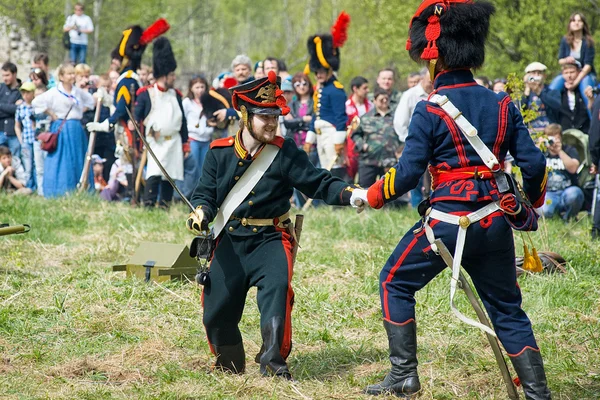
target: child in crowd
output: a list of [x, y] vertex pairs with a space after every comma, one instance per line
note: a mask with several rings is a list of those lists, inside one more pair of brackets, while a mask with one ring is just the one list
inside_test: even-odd
[[35, 95], [36, 85], [31, 82], [26, 82], [21, 86], [20, 90], [23, 101], [17, 105], [15, 116], [15, 132], [21, 143], [21, 163], [24, 169], [24, 173], [25, 185], [32, 190], [36, 190], [36, 183], [34, 171], [34, 160], [33, 147], [35, 140], [35, 129], [34, 110], [31, 103]]
[[0, 191], [4, 191], [17, 194], [32, 194], [31, 189], [25, 187], [26, 182], [24, 169], [19, 159], [15, 157], [13, 158], [10, 149], [6, 146], [0, 144]]
[[94, 179], [94, 185], [96, 191], [100, 192], [108, 185], [103, 177], [104, 163], [106, 162], [106, 158], [101, 158], [98, 154], [92, 155], [92, 159]]
[[100, 197], [104, 200], [109, 201], [127, 200], [124, 196], [128, 193], [128, 182], [126, 173], [132, 173], [132, 164], [124, 163], [121, 157], [123, 151], [122, 147], [119, 143], [115, 152], [116, 159], [111, 168], [108, 184], [104, 187], [100, 193]]
[[[37, 193], [39, 196], [43, 196], [43, 187], [44, 165], [47, 152], [41, 149], [41, 144], [37, 139], [39, 135], [43, 132], [49, 131], [51, 122], [50, 116], [45, 113], [34, 113], [35, 129], [35, 139], [33, 145], [33, 154], [35, 173], [35, 180], [37, 188]], [[36, 97], [42, 94], [47, 90], [45, 86], [38, 86], [34, 93]]]

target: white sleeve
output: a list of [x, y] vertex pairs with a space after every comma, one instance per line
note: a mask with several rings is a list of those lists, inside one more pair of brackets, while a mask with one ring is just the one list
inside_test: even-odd
[[409, 105], [409, 98], [410, 92], [407, 91], [402, 95], [399, 103], [395, 111], [393, 123], [395, 131], [399, 138], [401, 142], [405, 142], [408, 135], [408, 128], [410, 120], [411, 112]]
[[51, 89], [35, 97], [32, 102], [33, 107], [36, 114], [42, 113], [49, 109], [52, 104], [52, 94], [54, 91], [54, 89]]
[[79, 94], [81, 98], [82, 107], [84, 107], [88, 109], [88, 110], [92, 110], [95, 109], [95, 101], [93, 96], [88, 92], [83, 90], [79, 90]]
[[64, 23], [63, 28], [71, 27], [73, 25], [72, 22], [72, 16], [68, 16], [66, 19], [65, 24]]
[[87, 16], [86, 21], [86, 28], [89, 30], [93, 31], [94, 29], [94, 25], [92, 20], [91, 17]]

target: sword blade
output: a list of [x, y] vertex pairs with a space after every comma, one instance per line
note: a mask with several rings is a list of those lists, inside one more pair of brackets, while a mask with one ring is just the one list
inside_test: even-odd
[[[487, 337], [494, 354], [503, 379], [505, 383], [509, 398], [512, 400], [518, 400], [519, 396], [509, 371], [501, 349], [496, 339], [488, 333], [485, 333]], [[459, 278], [460, 286], [464, 291], [470, 303], [474, 309], [480, 322], [488, 327], [492, 328], [491, 324], [488, 319], [487, 315], [481, 306], [469, 283], [460, 271]], [[444, 243], [440, 239], [436, 239], [434, 243], [438, 247], [439, 254], [448, 267], [452, 270], [453, 261], [453, 257]]]
[[177, 192], [181, 198], [187, 205], [191, 210], [191, 211], [195, 213], [195, 209], [189, 200], [184, 195], [176, 185], [157, 157], [148, 143], [145, 137], [141, 132], [138, 125], [133, 116], [130, 110], [127, 107], [126, 110], [137, 134], [142, 141], [148, 152], [157, 164], [162, 173], [173, 188]]

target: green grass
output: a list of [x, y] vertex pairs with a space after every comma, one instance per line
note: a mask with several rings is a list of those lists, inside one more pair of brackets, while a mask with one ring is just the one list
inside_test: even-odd
[[[297, 298], [293, 314], [294, 346], [289, 362], [297, 384], [261, 377], [253, 359], [260, 346], [259, 318], [254, 290], [250, 293], [241, 327], [247, 354], [247, 372], [240, 376], [208, 372], [212, 361], [202, 324], [199, 287], [188, 283], [148, 284], [111, 272], [110, 265], [124, 263], [142, 241], [188, 243], [191, 237], [183, 227], [187, 212], [181, 205], [168, 212], [133, 209], [123, 204], [108, 204], [92, 198], [75, 196], [50, 201], [33, 197], [0, 197], [0, 222], [32, 224], [31, 233], [0, 237], [0, 399], [367, 399], [361, 392], [367, 384], [378, 382], [388, 370], [387, 342], [381, 320], [378, 287], [378, 274], [390, 252], [416, 220], [414, 211], [371, 211], [356, 216], [351, 210], [314, 209], [307, 213], [293, 283]], [[590, 222], [585, 218], [568, 226], [559, 221], [548, 221], [548, 248], [561, 254], [570, 262], [567, 274], [523, 276], [518, 280], [524, 295], [523, 308], [528, 312], [543, 353], [554, 399], [600, 399], [600, 244], [589, 240]], [[505, 399], [506, 392], [487, 341], [479, 330], [466, 326], [453, 317], [448, 304], [449, 270], [442, 273], [417, 295], [419, 373], [423, 387], [422, 399]], [[460, 309], [473, 316], [462, 293], [457, 302]], [[539, 232], [531, 236], [542, 249]]]

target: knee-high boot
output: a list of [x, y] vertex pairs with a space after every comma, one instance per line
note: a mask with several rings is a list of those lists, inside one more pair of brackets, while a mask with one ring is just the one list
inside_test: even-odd
[[403, 325], [394, 324], [384, 320], [384, 326], [388, 335], [390, 355], [390, 360], [392, 367], [390, 371], [382, 382], [374, 385], [368, 386], [366, 390], [367, 394], [375, 395], [386, 394], [394, 394], [400, 397], [411, 397], [420, 391], [421, 388], [417, 372], [417, 367], [418, 363], [416, 353], [417, 349], [416, 330], [416, 323], [412, 321]]
[[286, 361], [281, 354], [281, 349], [283, 341], [284, 327], [284, 322], [282, 318], [278, 317], [274, 317], [268, 321], [265, 325], [261, 327], [261, 331], [263, 342], [259, 359], [260, 365], [260, 370], [263, 375], [273, 375], [287, 379], [292, 381], [292, 377], [287, 365]]
[[531, 400], [551, 400], [551, 394], [548, 387], [542, 358], [539, 350], [528, 348], [516, 357], [510, 357], [512, 363], [516, 371], [525, 395], [526, 399]]
[[220, 346], [214, 345], [214, 350], [217, 357], [215, 364], [213, 365], [213, 369], [218, 369], [229, 372], [240, 374], [244, 372], [245, 368], [245, 354], [243, 344], [241, 342], [236, 345], [228, 345]]

